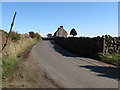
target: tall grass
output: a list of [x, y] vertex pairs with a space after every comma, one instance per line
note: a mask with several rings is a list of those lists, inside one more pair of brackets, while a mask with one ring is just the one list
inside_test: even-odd
[[20, 56], [28, 49], [38, 42], [38, 40], [30, 38], [26, 38], [22, 39], [17, 42], [9, 42], [11, 43], [7, 45], [2, 54], [2, 78], [4, 78], [10, 75], [16, 68], [16, 66], [22, 59]]

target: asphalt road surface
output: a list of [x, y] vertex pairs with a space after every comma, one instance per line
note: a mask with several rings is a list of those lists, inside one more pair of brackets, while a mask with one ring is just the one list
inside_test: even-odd
[[118, 69], [115, 67], [111, 65], [100, 62], [92, 59], [81, 57], [77, 57], [77, 56], [70, 53], [64, 50], [58, 46], [51, 43], [52, 42], [46, 41], [42, 41], [33, 47], [31, 53], [32, 51], [32, 55], [34, 59], [34, 60], [38, 60], [39, 62], [40, 67], [44, 70], [48, 78], [52, 80], [59, 86], [63, 88], [118, 88]]

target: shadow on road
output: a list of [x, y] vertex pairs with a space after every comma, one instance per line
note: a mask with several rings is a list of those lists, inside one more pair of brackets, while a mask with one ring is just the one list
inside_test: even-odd
[[120, 79], [120, 69], [116, 67], [112, 67], [100, 66], [93, 66], [87, 65], [85, 66], [78, 66], [80, 67], [90, 69], [90, 71], [95, 72], [99, 73], [98, 74], [97, 76], [105, 77], [115, 79]]
[[[102, 66], [92, 66], [88, 65], [90, 66], [86, 65], [87, 66], [78, 66], [84, 68], [89, 69], [93, 72], [95, 72], [99, 74], [97, 76], [105, 77], [115, 79], [119, 79], [120, 81], [120, 69], [116, 67], [112, 67]], [[57, 45], [53, 43], [55, 42], [54, 41], [50, 41], [53, 45], [54, 50], [61, 54], [62, 55], [68, 57], [82, 57], [80, 55], [76, 55], [68, 51], [63, 49]]]
[[54, 40], [50, 40], [50, 41], [53, 46], [54, 50], [61, 54], [62, 55], [68, 57], [81, 57], [78, 55], [76, 55], [68, 51], [63, 49], [59, 46], [54, 43]]

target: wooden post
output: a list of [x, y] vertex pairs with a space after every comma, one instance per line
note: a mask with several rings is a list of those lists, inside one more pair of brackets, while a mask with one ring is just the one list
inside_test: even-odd
[[15, 12], [12, 22], [10, 27], [10, 31], [9, 32], [5, 43], [0, 51], [1, 52], [7, 45], [10, 34], [11, 34], [14, 23], [14, 22], [17, 12]]
[[105, 36], [103, 34], [103, 57], [105, 54]]

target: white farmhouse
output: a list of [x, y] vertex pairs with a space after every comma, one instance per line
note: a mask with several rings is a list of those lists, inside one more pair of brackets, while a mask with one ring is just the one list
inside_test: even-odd
[[54, 33], [54, 37], [67, 37], [68, 34], [67, 31], [64, 30], [63, 26], [60, 26], [60, 28], [58, 28], [58, 30]]

